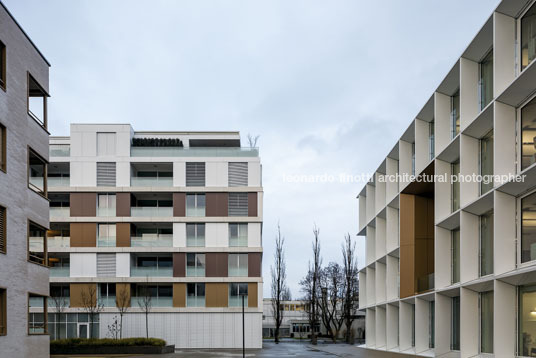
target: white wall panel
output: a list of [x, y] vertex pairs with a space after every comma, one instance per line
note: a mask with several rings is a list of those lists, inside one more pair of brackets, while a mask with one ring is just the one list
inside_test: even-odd
[[206, 187], [228, 187], [228, 162], [206, 162]]
[[474, 120], [479, 112], [478, 84], [479, 68], [479, 64], [463, 57], [460, 60], [460, 129], [463, 131], [467, 126], [470, 123]]
[[229, 247], [228, 232], [228, 223], [206, 223], [205, 244], [206, 247]]
[[173, 223], [173, 247], [186, 247], [186, 223]]
[[375, 326], [376, 328], [375, 321], [376, 317], [375, 310], [371, 309], [367, 309], [366, 312], [366, 322], [365, 320], [366, 328], [366, 347], [373, 348], [374, 348], [376, 344], [375, 339], [375, 330], [376, 332]]
[[435, 228], [435, 242], [434, 246], [435, 258], [434, 262], [435, 268], [435, 288], [437, 289], [449, 286], [452, 280], [451, 273], [451, 264], [452, 260], [451, 247], [451, 231], [437, 226]]
[[399, 310], [397, 306], [388, 304], [386, 307], [386, 350], [394, 349], [398, 347], [399, 321]]
[[96, 187], [96, 161], [73, 161], [70, 165], [70, 173], [71, 171], [70, 185], [73, 187]]
[[251, 247], [262, 247], [262, 246], [261, 223], [248, 223], [248, 246]]
[[469, 357], [473, 357], [478, 354], [479, 330], [478, 298], [478, 293], [469, 289], [461, 288], [460, 301], [460, 315], [461, 319], [460, 328], [460, 342], [461, 358]]
[[249, 162], [248, 167], [248, 186], [256, 187], [260, 187], [262, 183], [261, 176], [262, 173], [261, 168], [261, 164], [258, 162]]
[[118, 161], [120, 162], [116, 162], [116, 185], [119, 187], [129, 187], [130, 185], [131, 170], [130, 169], [130, 162], [124, 162]]
[[70, 277], [96, 277], [96, 253], [70, 253]]
[[436, 356], [440, 356], [450, 351], [451, 336], [452, 304], [452, 299], [450, 297], [435, 293], [435, 352]]
[[380, 306], [376, 308], [376, 312], [375, 325], [376, 325], [375, 342], [376, 348], [385, 348], [386, 344], [386, 309]]
[[117, 277], [130, 277], [130, 268], [131, 262], [130, 257], [130, 253], [117, 253], [116, 256], [116, 271]]
[[186, 173], [185, 162], [174, 162], [173, 165], [173, 186], [177, 187], [182, 187], [186, 186]]
[[516, 351], [516, 293], [516, 287], [506, 283], [496, 280], [494, 284], [494, 353], [496, 357], [504, 357], [509, 356]]

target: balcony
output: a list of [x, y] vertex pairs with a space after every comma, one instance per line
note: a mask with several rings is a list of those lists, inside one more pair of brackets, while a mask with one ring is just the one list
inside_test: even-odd
[[69, 248], [70, 246], [70, 237], [54, 236], [56, 237], [48, 237], [47, 242], [48, 248], [50, 252], [51, 249], [64, 248]]
[[66, 218], [70, 217], [70, 207], [50, 207], [50, 216], [51, 220], [55, 219], [59, 219]]
[[132, 195], [131, 202], [132, 202], [131, 213], [132, 217], [173, 217], [173, 201], [171, 193], [137, 193]]
[[97, 247], [116, 247], [116, 236], [99, 236], [97, 239]]
[[131, 177], [131, 187], [173, 187], [173, 177]]
[[110, 296], [106, 297], [99, 297], [98, 299], [98, 303], [104, 307], [116, 307], [116, 297], [114, 296]]
[[151, 235], [139, 236], [135, 236], [131, 237], [131, 247], [173, 247], [173, 234], [159, 234], [161, 235], [149, 236]]
[[48, 187], [70, 187], [70, 163], [50, 163], [48, 167], [48, 171], [47, 175], [48, 177]]
[[49, 176], [48, 181], [49, 188], [50, 187], [69, 187], [70, 185], [70, 177], [55, 177]]
[[131, 147], [131, 157], [259, 157], [259, 148], [221, 147], [191, 147], [187, 148], [181, 147]]
[[51, 267], [49, 271], [50, 275], [50, 277], [70, 277], [70, 267]]
[[[153, 308], [156, 307], [162, 308], [167, 307], [173, 307], [173, 298], [171, 297], [152, 297], [151, 295], [151, 305]], [[143, 303], [144, 297], [132, 297], [131, 300], [131, 307], [139, 308], [141, 304], [143, 307]]]
[[49, 251], [54, 251], [51, 249], [64, 248], [70, 248], [70, 223], [51, 223], [50, 228], [47, 232], [47, 244]]
[[173, 217], [173, 207], [131, 207], [131, 217]]
[[172, 277], [173, 271], [173, 267], [131, 267], [131, 277]]
[[49, 156], [52, 157], [69, 157], [70, 155], [70, 145], [66, 144], [51, 144], [49, 147]]
[[131, 163], [131, 187], [173, 187], [173, 163]]

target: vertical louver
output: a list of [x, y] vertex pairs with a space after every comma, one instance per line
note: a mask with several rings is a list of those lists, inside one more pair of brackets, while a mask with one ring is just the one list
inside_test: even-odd
[[248, 162], [229, 162], [228, 169], [228, 179], [229, 187], [233, 187], [246, 186], [248, 185]]
[[97, 164], [97, 186], [107, 186], [116, 187], [116, 162], [101, 162]]
[[193, 187], [205, 187], [205, 162], [186, 162], [186, 186]]
[[97, 277], [116, 277], [116, 254], [97, 254]]
[[6, 252], [6, 210], [4, 207], [0, 207], [0, 252]]
[[228, 216], [248, 216], [248, 193], [229, 193], [228, 212]]

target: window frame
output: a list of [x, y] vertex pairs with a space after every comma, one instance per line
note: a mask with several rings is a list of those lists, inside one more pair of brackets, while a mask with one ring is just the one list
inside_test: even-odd
[[[248, 277], [249, 262], [249, 257], [248, 253], [229, 253], [228, 256], [228, 276], [231, 277]], [[237, 265], [237, 272], [241, 272], [241, 269], [244, 269], [243, 264], [244, 259], [245, 261], [245, 271], [246, 271], [245, 275], [232, 275], [231, 272], [231, 257], [236, 257]]]
[[[204, 282], [190, 282], [186, 283], [186, 307], [206, 307], [206, 283]], [[204, 299], [204, 304], [203, 306], [193, 305], [188, 305], [188, 297], [194, 297], [196, 303], [198, 298], [203, 297]], [[203, 296], [198, 295], [198, 285], [203, 285], [204, 289], [203, 288], [204, 294]], [[191, 296], [187, 293], [189, 293], [188, 287], [193, 284], [194, 290], [194, 294], [195, 295]]]
[[[228, 246], [231, 247], [248, 247], [249, 245], [249, 223], [233, 222], [228, 224], [229, 226], [228, 230], [229, 232], [229, 241]], [[240, 245], [241, 231], [242, 233], [241, 227], [245, 227], [245, 234], [246, 244], [244, 245]], [[237, 226], [237, 231], [238, 235], [234, 238], [232, 237], [231, 232], [231, 228], [232, 224]], [[231, 245], [231, 239], [235, 240], [237, 241], [237, 245]]]
[[[32, 148], [29, 146], [27, 146], [27, 185], [29, 189], [47, 200], [48, 200], [48, 161], [46, 160]], [[30, 184], [31, 172], [30, 157], [32, 153], [34, 155], [44, 163], [43, 182], [43, 193], [33, 189]]]
[[[27, 261], [34, 264], [48, 268], [48, 253], [47, 240], [46, 233], [48, 230], [43, 226], [29, 219], [27, 219]], [[41, 263], [30, 260], [30, 225], [34, 225], [43, 230], [44, 230], [45, 234], [43, 240], [43, 263]]]
[[[186, 223], [186, 247], [206, 247], [206, 223]], [[204, 234], [202, 238], [203, 242], [203, 245], [198, 245], [200, 240], [201, 240], [199, 233], [199, 229], [200, 225], [204, 227], [203, 232], [204, 230]], [[194, 234], [195, 234], [193, 238], [189, 238], [188, 233], [188, 227], [194, 227]], [[191, 245], [189, 244], [189, 240], [193, 240], [195, 241], [195, 245]]]
[[5, 287], [0, 287], [0, 336], [6, 336], [7, 334], [7, 288]]
[[1, 60], [0, 67], [0, 88], [5, 92], [6, 92], [7, 86], [7, 47], [4, 42], [0, 40], [0, 62]]
[[[479, 78], [478, 82], [479, 108], [480, 113], [491, 103], [492, 103], [495, 97], [493, 91], [493, 85], [494, 81], [493, 74], [494, 50], [493, 46], [487, 50], [478, 63], [478, 74]], [[483, 77], [482, 72], [484, 62], [488, 60], [488, 56], [492, 55], [491, 56], [491, 62], [492, 68], [491, 75], [491, 97], [488, 103], [484, 104], [484, 97], [485, 97], [483, 89]], [[486, 86], [490, 85], [490, 84], [486, 84]]]
[[0, 142], [1, 140], [0, 149], [0, 171], [7, 173], [7, 130], [6, 126], [2, 123], [0, 121]]
[[518, 213], [520, 213], [519, 218], [516, 223], [516, 229], [519, 234], [519, 238], [518, 242], [519, 242], [516, 246], [517, 261], [516, 263], [518, 268], [522, 268], [530, 266], [536, 265], [536, 259], [530, 260], [523, 262], [522, 259], [523, 232], [523, 200], [527, 198], [532, 195], [536, 195], [536, 190], [533, 190], [521, 196], [516, 199], [516, 208]]
[[[204, 193], [187, 193], [185, 197], [186, 203], [185, 207], [186, 211], [186, 217], [205, 217], [206, 215], [206, 206], [207, 208], [206, 201], [206, 194]], [[194, 197], [194, 206], [192, 210], [196, 213], [196, 215], [192, 215], [188, 213], [189, 209], [188, 202], [188, 197]], [[204, 205], [203, 209], [204, 209], [203, 215], [197, 215], [197, 211], [201, 209], [200, 208], [198, 201], [200, 196], [204, 196]]]
[[[206, 277], [206, 254], [204, 253], [196, 253], [188, 252], [186, 254], [185, 267], [186, 277]], [[188, 257], [193, 255], [194, 261], [194, 265], [189, 267], [188, 262], [189, 263]], [[198, 256], [202, 258], [203, 264], [198, 265]], [[195, 274], [190, 275], [189, 272], [189, 268], [194, 270]], [[202, 275], [198, 273], [201, 269], [203, 270]]]
[[[51, 96], [44, 89], [41, 85], [29, 71], [27, 71], [27, 114], [46, 131], [48, 132], [48, 111], [47, 98]], [[43, 94], [43, 122], [41, 123], [39, 118], [35, 114], [31, 112], [30, 107], [30, 97], [38, 97], [36, 96], [30, 96], [30, 82], [33, 81], [39, 89]]]
[[[45, 335], [49, 335], [48, 328], [48, 296], [41, 295], [34, 292], [28, 292], [27, 295], [27, 334], [30, 335], [41, 336]], [[44, 328], [44, 332], [42, 333], [31, 333], [30, 330], [30, 319], [32, 312], [30, 312], [30, 299], [33, 295], [35, 298], [35, 296], [43, 298], [43, 308]]]
[[[249, 301], [248, 303], [249, 293], [249, 284], [245, 282], [231, 282], [228, 289], [229, 291], [229, 302], [228, 306], [231, 307], [236, 307], [241, 308], [242, 306], [240, 297], [243, 296], [239, 293], [241, 292], [240, 287], [242, 286], [246, 288], [246, 293], [248, 294], [243, 295], [244, 297], [244, 307], [249, 307]], [[237, 285], [237, 295], [233, 295], [232, 289], [233, 285]], [[231, 305], [230, 303], [235, 301], [234, 298], [238, 296], [238, 305]]]
[[520, 14], [516, 19], [516, 44], [515, 48], [516, 52], [516, 62], [515, 60], [516, 77], [518, 76], [532, 64], [536, 58], [536, 57], [531, 61], [523, 68], [522, 59], [522, 20], [532, 8], [534, 6], [536, 6], [536, 2], [533, 1], [528, 3], [523, 9]]
[[3, 220], [3, 229], [1, 233], [0, 231], [0, 237], [3, 237], [3, 245], [0, 245], [0, 254], [7, 254], [7, 207], [0, 205], [0, 212], [3, 212], [3, 217], [0, 217], [0, 220]]

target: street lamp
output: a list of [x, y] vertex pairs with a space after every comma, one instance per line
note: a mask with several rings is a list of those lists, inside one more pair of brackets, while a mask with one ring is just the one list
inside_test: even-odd
[[242, 300], [242, 326], [243, 344], [243, 358], [245, 358], [245, 298], [247, 295], [247, 293], [244, 293], [242, 292], [238, 294], [241, 296]]

